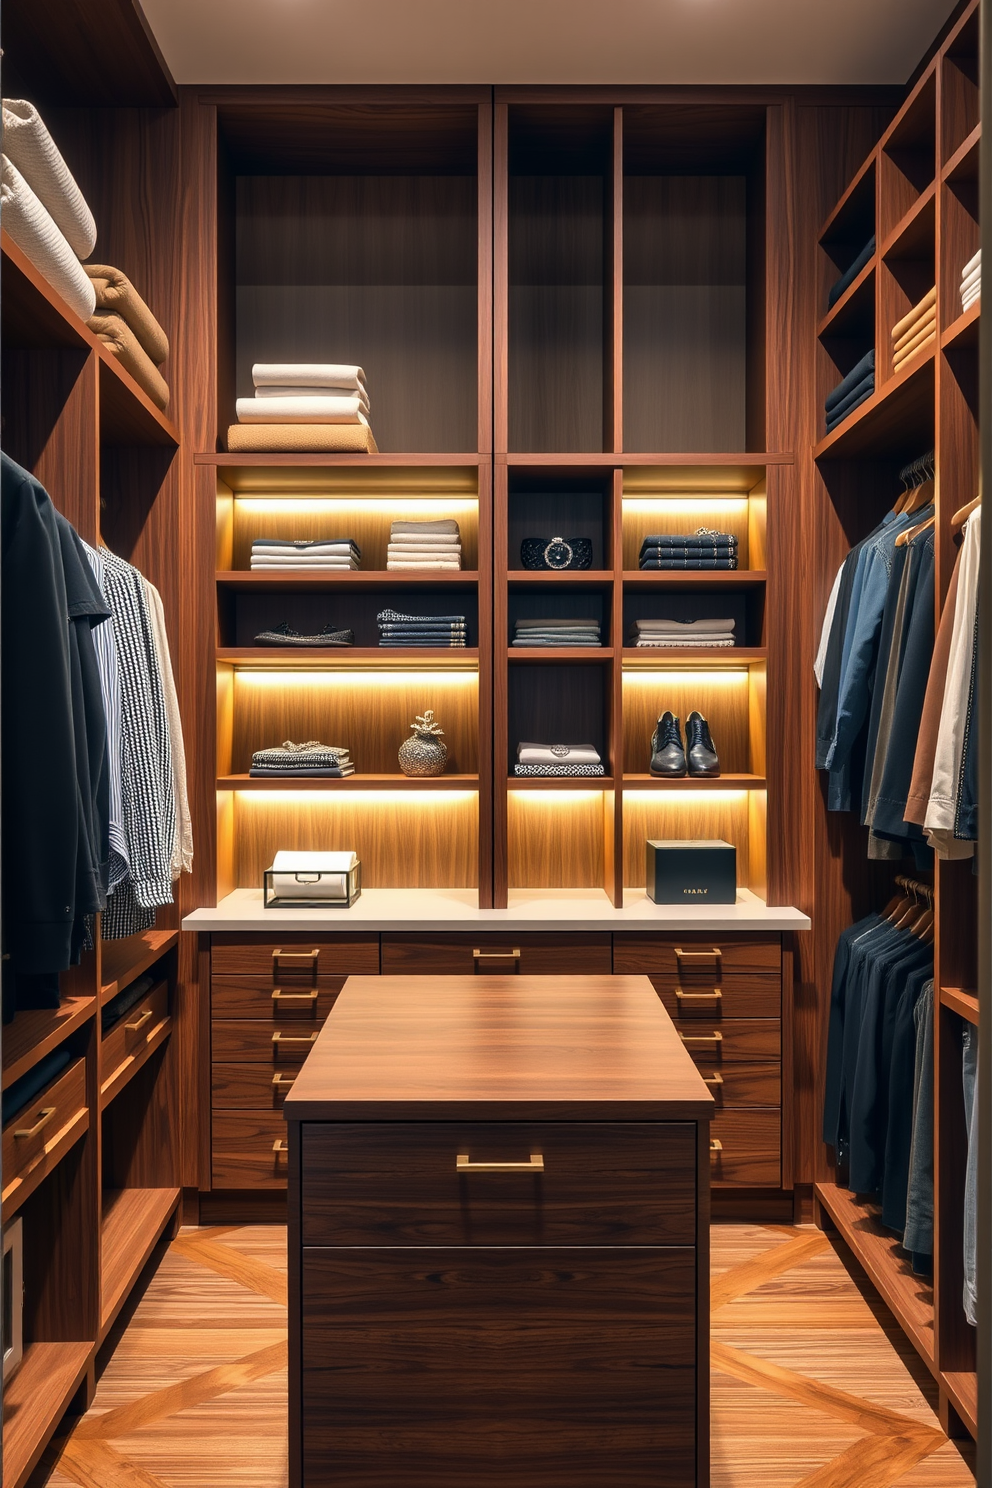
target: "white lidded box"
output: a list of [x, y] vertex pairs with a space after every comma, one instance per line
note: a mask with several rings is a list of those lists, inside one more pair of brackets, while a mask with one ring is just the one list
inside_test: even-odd
[[272, 867], [264, 872], [263, 897], [265, 908], [347, 908], [355, 903], [361, 892], [361, 864], [354, 852], [312, 852], [282, 851], [276, 853]]

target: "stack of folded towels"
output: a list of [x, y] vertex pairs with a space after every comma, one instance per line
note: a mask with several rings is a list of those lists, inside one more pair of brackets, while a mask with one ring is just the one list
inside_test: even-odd
[[592, 744], [573, 745], [555, 744], [519, 743], [515, 776], [603, 776], [605, 772], [599, 753]]
[[873, 394], [875, 387], [875, 353], [873, 347], [851, 370], [825, 399], [826, 433], [831, 433], [853, 409], [865, 401]]
[[429, 647], [464, 648], [467, 644], [467, 624], [465, 615], [447, 615], [421, 616], [405, 614], [388, 609], [379, 613], [377, 619], [380, 635], [379, 646], [384, 647]]
[[695, 534], [668, 534], [648, 535], [643, 540], [639, 557], [639, 568], [644, 569], [736, 569], [738, 565], [738, 539], [736, 535], [699, 528]]
[[387, 549], [387, 570], [461, 570], [461, 548], [459, 524], [453, 518], [422, 522], [398, 520], [391, 524], [390, 540]]
[[876, 242], [875, 236], [873, 235], [857, 255], [848, 269], [836, 282], [832, 287], [828, 296], [828, 308], [832, 308], [858, 276], [868, 263], [875, 252]]
[[4, 100], [2, 105], [4, 150], [0, 194], [4, 229], [70, 307], [83, 320], [161, 410], [168, 407], [169, 389], [158, 368], [168, 358], [169, 344], [163, 329], [127, 277], [113, 266], [80, 263], [94, 251], [98, 231], [90, 209], [34, 105], [22, 100]]
[[363, 368], [345, 364], [253, 364], [252, 373], [255, 396], [236, 400], [238, 423], [228, 428], [227, 443], [228, 451], [378, 453], [369, 423], [370, 409]]
[[351, 538], [302, 540], [260, 538], [252, 542], [250, 564], [251, 570], [282, 570], [315, 569], [328, 572], [354, 570], [360, 567], [361, 551], [357, 543]]
[[515, 633], [512, 645], [522, 647], [597, 647], [602, 646], [600, 622], [593, 619], [520, 619], [515, 622]]
[[264, 749], [253, 753], [250, 776], [258, 778], [309, 777], [343, 778], [355, 773], [348, 749], [325, 745], [317, 741], [297, 744], [287, 740], [281, 746]]
[[684, 648], [735, 647], [735, 621], [731, 619], [702, 619], [686, 622], [664, 619], [640, 619], [635, 622], [630, 636], [636, 648], [667, 647]]
[[966, 311], [972, 303], [980, 299], [981, 293], [981, 250], [980, 248], [964, 267], [962, 271], [960, 290], [961, 292], [962, 312]]
[[934, 288], [894, 326], [891, 333], [893, 353], [893, 370], [897, 371], [919, 351], [934, 339], [936, 331], [936, 289]]

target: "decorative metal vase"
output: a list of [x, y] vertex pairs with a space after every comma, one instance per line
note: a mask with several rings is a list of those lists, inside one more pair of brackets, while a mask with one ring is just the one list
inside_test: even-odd
[[447, 759], [447, 748], [439, 736], [444, 732], [435, 721], [433, 710], [426, 710], [422, 717], [418, 717], [411, 726], [413, 735], [401, 745], [398, 752], [399, 765], [404, 774], [411, 777], [437, 776], [444, 772]]

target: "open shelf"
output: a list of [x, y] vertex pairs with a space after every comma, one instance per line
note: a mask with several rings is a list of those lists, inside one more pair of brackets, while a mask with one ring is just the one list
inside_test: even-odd
[[479, 790], [479, 776], [469, 774], [448, 774], [430, 777], [407, 777], [402, 774], [356, 774], [342, 778], [304, 776], [296, 777], [252, 777], [246, 774], [236, 774], [216, 778], [216, 789], [223, 791], [268, 791], [291, 790], [344, 792], [359, 791]]
[[979, 1003], [977, 995], [973, 992], [958, 988], [941, 987], [940, 992], [940, 1004], [953, 1010], [970, 1023], [977, 1025], [979, 1021]]
[[71, 996], [64, 998], [59, 1009], [26, 1010], [18, 1013], [11, 1024], [5, 1026], [3, 1033], [3, 1047], [4, 1063], [1, 1088], [6, 1089], [55, 1048], [94, 1014], [96, 1007], [96, 998], [92, 996]]
[[506, 782], [508, 791], [531, 790], [588, 790], [592, 791], [613, 790], [615, 786], [615, 780], [609, 776], [563, 776], [519, 777], [511, 775]]
[[532, 570], [510, 569], [508, 573], [508, 582], [511, 587], [541, 585], [597, 586], [601, 587], [613, 581], [613, 570]]
[[634, 666], [662, 670], [672, 665], [692, 667], [698, 665], [717, 667], [765, 661], [768, 654], [767, 649], [758, 647], [700, 648], [654, 647], [624, 647], [622, 657], [624, 666]]
[[931, 437], [934, 406], [934, 344], [932, 340], [919, 354], [851, 413], [840, 426], [820, 441], [814, 448], [814, 459], [848, 458], [870, 454], [881, 455], [902, 452], [908, 444], [921, 444]]
[[401, 661], [477, 669], [479, 657], [478, 648], [460, 647], [426, 648], [401, 646], [368, 648], [347, 647], [335, 648], [282, 648], [278, 647], [244, 648], [217, 648], [217, 661], [241, 667], [267, 667], [283, 670], [294, 668], [312, 670], [324, 667], [367, 667], [371, 665], [395, 664]]
[[621, 580], [625, 586], [638, 587], [664, 587], [718, 589], [757, 588], [767, 583], [767, 571], [758, 569], [718, 570], [638, 570], [623, 571]]
[[510, 662], [521, 663], [557, 663], [561, 662], [584, 663], [600, 663], [613, 660], [615, 654], [614, 649], [606, 646], [594, 647], [512, 647], [507, 647], [507, 658]]
[[101, 946], [101, 1006], [139, 977], [157, 960], [178, 944], [180, 932], [176, 930], [163, 930], [153, 929], [119, 940], [102, 941]]
[[104, 1191], [101, 1230], [101, 1339], [105, 1336], [138, 1276], [151, 1255], [180, 1199], [181, 1191], [178, 1187], [164, 1188], [133, 1188]]
[[818, 326], [817, 335], [821, 338], [831, 336], [835, 337], [850, 334], [850, 327], [862, 321], [874, 319], [874, 278], [879, 258], [876, 252], [823, 318]]
[[130, 1054], [114, 1069], [101, 1086], [99, 1101], [101, 1113], [105, 1110], [129, 1084], [157, 1050], [166, 1042], [172, 1031], [172, 1018], [167, 1013], [141, 1040], [140, 1047]]
[[216, 572], [217, 587], [232, 591], [255, 592], [302, 592], [334, 589], [340, 586], [360, 590], [429, 587], [470, 588], [478, 585], [479, 573], [473, 570], [445, 571], [441, 570], [421, 571], [404, 574], [396, 571], [362, 570], [344, 570], [338, 573], [279, 571], [255, 571], [232, 570]]
[[892, 230], [881, 248], [881, 257], [916, 258], [921, 249], [932, 248], [935, 215], [936, 183], [932, 181]]
[[66, 1408], [86, 1374], [92, 1351], [92, 1344], [85, 1342], [35, 1342], [26, 1346], [20, 1368], [3, 1390], [3, 1482], [7, 1488], [21, 1488], [41, 1456]]
[[817, 1183], [815, 1189], [817, 1197], [855, 1258], [862, 1267], [930, 1369], [934, 1370], [934, 1315], [932, 1281], [914, 1274], [909, 1260], [895, 1235], [884, 1229], [877, 1217], [876, 1207], [834, 1183]]
[[745, 773], [728, 773], [715, 777], [693, 777], [669, 778], [657, 777], [649, 774], [625, 773], [622, 781], [624, 789], [672, 791], [677, 790], [710, 791], [715, 790], [763, 790], [767, 788], [767, 779], [763, 776]]
[[977, 351], [978, 346], [981, 309], [981, 297], [946, 327], [941, 336], [941, 349], [970, 347]]
[[944, 165], [942, 171], [942, 178], [946, 181], [978, 180], [980, 147], [982, 128], [980, 123], [974, 127], [966, 138]]
[[977, 1375], [974, 1371], [956, 1372], [946, 1372], [942, 1371], [939, 1376], [939, 1382], [973, 1438], [978, 1438], [978, 1388]]
[[394, 469], [406, 467], [472, 467], [478, 465], [478, 456], [467, 453], [434, 452], [430, 453], [401, 453], [395, 452], [374, 454], [317, 452], [313, 453], [262, 452], [255, 454], [242, 454], [227, 452], [201, 452], [194, 455], [194, 464], [217, 467], [220, 478], [235, 492], [260, 489], [271, 484], [273, 478], [284, 477], [288, 469], [313, 470], [354, 467], [365, 469]]

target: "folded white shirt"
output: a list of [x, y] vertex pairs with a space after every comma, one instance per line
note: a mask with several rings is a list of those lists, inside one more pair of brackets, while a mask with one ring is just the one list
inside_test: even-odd
[[460, 533], [448, 534], [426, 535], [409, 532], [396, 533], [392, 532], [388, 541], [393, 544], [411, 544], [431, 549], [442, 549], [460, 545]]
[[980, 266], [982, 255], [980, 247], [964, 266], [962, 272], [962, 278], [966, 277], [974, 270]]
[[410, 569], [459, 571], [461, 567], [460, 562], [442, 562], [438, 560], [418, 559], [400, 559], [388, 558], [386, 566], [388, 570], [397, 570]]
[[967, 292], [962, 292], [962, 308], [966, 310], [970, 305], [981, 298], [981, 284], [979, 280], [978, 284]]
[[459, 523], [453, 519], [438, 519], [430, 521], [419, 522], [410, 520], [396, 520], [391, 525], [391, 537], [410, 535], [427, 537], [433, 535], [459, 535]]
[[258, 364], [252, 366], [252, 379], [256, 387], [289, 387], [302, 386], [310, 388], [341, 387], [356, 389], [365, 385], [365, 371], [360, 366], [347, 364], [304, 364], [300, 363], [274, 364]]
[[517, 753], [518, 764], [601, 764], [601, 757], [597, 749], [590, 744], [567, 745], [557, 744], [519, 743]]
[[354, 556], [354, 547], [348, 542], [312, 544], [299, 548], [281, 545], [271, 545], [259, 543], [253, 543], [251, 551], [253, 555], [290, 558], [294, 559], [305, 557]]
[[363, 400], [357, 395], [342, 397], [297, 397], [238, 398], [236, 408], [238, 421], [243, 424], [275, 423], [280, 424], [352, 424], [367, 423]]
[[406, 552], [413, 552], [441, 556], [441, 557], [462, 552], [461, 544], [457, 542], [446, 543], [445, 545], [424, 543], [418, 540], [401, 541], [394, 539], [388, 543], [388, 550], [399, 553]]

